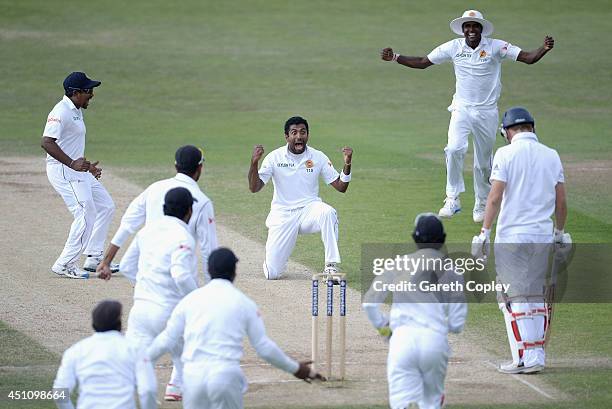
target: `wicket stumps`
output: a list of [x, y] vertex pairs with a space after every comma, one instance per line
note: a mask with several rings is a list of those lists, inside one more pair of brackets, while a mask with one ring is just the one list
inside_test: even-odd
[[332, 379], [332, 364], [333, 352], [332, 348], [333, 340], [333, 323], [334, 285], [338, 285], [340, 290], [339, 301], [340, 305], [339, 328], [339, 334], [338, 338], [339, 348], [339, 380], [344, 380], [345, 376], [346, 322], [346, 283], [345, 274], [339, 273], [331, 275], [320, 273], [312, 276], [312, 360], [313, 362], [312, 367], [316, 372], [319, 362], [319, 324], [318, 320], [319, 312], [319, 298], [320, 282], [324, 281], [326, 285], [326, 314], [327, 318], [326, 323], [326, 376], [328, 380]]

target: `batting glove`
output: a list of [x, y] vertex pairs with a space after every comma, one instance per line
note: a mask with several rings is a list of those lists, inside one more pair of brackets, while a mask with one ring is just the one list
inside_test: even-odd
[[481, 258], [486, 260], [490, 252], [490, 229], [483, 228], [479, 236], [474, 236], [472, 240], [471, 254], [476, 258]]

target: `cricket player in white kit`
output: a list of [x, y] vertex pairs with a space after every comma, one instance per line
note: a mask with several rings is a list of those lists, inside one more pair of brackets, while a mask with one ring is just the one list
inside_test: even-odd
[[138, 349], [121, 334], [121, 321], [122, 305], [117, 301], [107, 300], [99, 303], [94, 309], [92, 315], [95, 334], [78, 342], [64, 352], [54, 383], [53, 388], [67, 389], [65, 397], [56, 400], [56, 404], [59, 409], [75, 409], [69, 395], [78, 387], [78, 397], [77, 408], [136, 409], [136, 391], [139, 398], [141, 409], [157, 409], [156, 396], [156, 380], [153, 365], [143, 351]]
[[[426, 267], [419, 267], [418, 271], [385, 271], [382, 276], [375, 277], [371, 287], [365, 295], [363, 306], [370, 321], [383, 337], [389, 337], [389, 350], [387, 364], [387, 373], [389, 392], [390, 409], [439, 409], [444, 401], [444, 383], [449, 357], [451, 353], [447, 338], [448, 332], [459, 333], [463, 329], [467, 314], [467, 305], [461, 292], [441, 292], [429, 293], [418, 291], [393, 292], [393, 302], [388, 316], [380, 311], [380, 305], [384, 303], [391, 291], [375, 284], [395, 284], [410, 282], [415, 284], [415, 288], [419, 289], [418, 283], [424, 281], [443, 283], [463, 282], [462, 276], [453, 271], [437, 270], [430, 270]], [[409, 256], [417, 260], [428, 260], [445, 259], [445, 254], [439, 249], [443, 246], [446, 236], [441, 222], [436, 215], [430, 213], [417, 216], [413, 236], [419, 250]]]
[[247, 381], [239, 365], [243, 354], [243, 340], [247, 337], [259, 356], [278, 368], [293, 374], [300, 379], [324, 379], [321, 375], [313, 372], [308, 362], [297, 362], [287, 356], [266, 334], [262, 318], [255, 303], [232, 284], [236, 274], [236, 264], [238, 260], [232, 251], [226, 248], [219, 248], [209, 256], [209, 272], [212, 279], [210, 283], [186, 296], [175, 308], [164, 331], [158, 336], [148, 350], [151, 360], [155, 361], [164, 353], [173, 349], [182, 337], [185, 343], [182, 358], [184, 365], [184, 395], [183, 404], [185, 409], [241, 409], [243, 405], [243, 395], [247, 389]]
[[476, 223], [482, 223], [486, 201], [490, 188], [491, 161], [498, 121], [498, 110], [497, 105], [501, 92], [501, 64], [504, 60], [519, 61], [528, 64], [536, 64], [554, 45], [554, 38], [545, 36], [543, 46], [531, 52], [527, 52], [505, 41], [489, 38], [493, 31], [493, 25], [477, 10], [466, 10], [462, 16], [451, 21], [450, 26], [452, 32], [463, 37], [452, 40], [437, 47], [425, 57], [411, 57], [394, 53], [392, 48], [384, 48], [381, 53], [382, 60], [396, 62], [407, 67], [421, 69], [449, 61], [453, 63], [456, 79], [456, 89], [451, 105], [447, 108], [451, 113], [447, 145], [445, 149], [447, 177], [445, 205], [439, 211], [440, 217], [451, 217], [462, 209], [458, 195], [465, 191], [463, 175], [464, 158], [468, 148], [468, 134], [473, 134], [474, 154], [474, 177], [475, 205], [473, 211], [473, 218]]
[[338, 248], [338, 217], [335, 209], [323, 202], [319, 196], [319, 178], [342, 193], [346, 192], [351, 178], [352, 148], [343, 147], [344, 164], [342, 173], [338, 173], [327, 156], [322, 152], [308, 146], [309, 132], [308, 122], [302, 117], [292, 117], [286, 121], [284, 129], [287, 144], [269, 153], [258, 170], [258, 164], [264, 152], [263, 145], [255, 145], [248, 174], [249, 188], [252, 193], [259, 192], [271, 178], [275, 187], [269, 215], [266, 220], [268, 231], [265, 260], [263, 268], [266, 279], [280, 279], [295, 245], [298, 235], [320, 232], [325, 250], [325, 273], [333, 274], [338, 272], [338, 264], [341, 260]]
[[[509, 292], [500, 295], [500, 308], [504, 316], [513, 361], [499, 366], [499, 371], [506, 373], [534, 373], [542, 370], [545, 365], [545, 344], [546, 332], [550, 323], [544, 297], [545, 283], [551, 246], [553, 242], [559, 245], [571, 244], [571, 238], [564, 230], [567, 214], [567, 210], [563, 168], [558, 153], [539, 142], [535, 132], [535, 120], [525, 108], [515, 106], [504, 113], [501, 132], [510, 144], [499, 149], [495, 154], [491, 178], [492, 188], [487, 201], [485, 216], [480, 235], [473, 238], [472, 254], [480, 257], [488, 254], [491, 227], [499, 211], [495, 241], [495, 263], [498, 280], [510, 284]], [[555, 215], [555, 226], [550, 218]]]
[[[187, 223], [192, 215], [192, 204], [194, 200], [188, 189], [177, 186], [166, 193], [163, 206], [164, 216], [148, 223], [137, 234], [124, 256], [120, 265], [122, 273], [131, 281], [135, 281], [134, 296], [134, 303], [129, 315], [126, 336], [144, 348], [148, 347], [157, 335], [162, 332], [172, 311], [181, 299], [198, 287], [197, 274], [197, 258], [195, 254], [195, 240], [191, 234]], [[180, 358], [182, 346], [179, 342], [171, 352], [174, 368], [165, 395], [165, 400], [181, 400], [182, 374], [182, 364]]]
[[[108, 230], [115, 208], [114, 202], [105, 188], [98, 180], [101, 175], [101, 169], [97, 166], [99, 162], [90, 162], [85, 157], [85, 140], [86, 132], [83, 110], [88, 108], [89, 102], [94, 97], [94, 88], [99, 86], [102, 82], [89, 79], [83, 72], [74, 72], [67, 76], [63, 83], [65, 94], [61, 101], [56, 104], [49, 114], [43, 134], [41, 146], [47, 152], [46, 167], [48, 179], [56, 191], [60, 194], [74, 218], [68, 237], [63, 250], [51, 269], [56, 274], [72, 278], [88, 278], [89, 274], [83, 271], [77, 266], [81, 253], [88, 256], [84, 265], [85, 270], [94, 272], [101, 259]], [[111, 267], [115, 271], [119, 268], [115, 265]]]
[[192, 209], [192, 215], [188, 224], [189, 230], [198, 243], [202, 260], [204, 275], [207, 279], [207, 260], [210, 252], [218, 246], [214, 210], [212, 201], [204, 194], [197, 183], [202, 174], [204, 158], [202, 150], [192, 145], [187, 145], [179, 148], [175, 154], [175, 166], [177, 173], [174, 177], [155, 182], [148, 187], [130, 203], [122, 218], [120, 226], [112, 239], [104, 257], [97, 269], [100, 278], [108, 280], [111, 276], [110, 266], [119, 248], [123, 246], [130, 235], [136, 232], [144, 222], [146, 224], [164, 217], [163, 207], [165, 194], [172, 188], [181, 187], [187, 188], [195, 199]]

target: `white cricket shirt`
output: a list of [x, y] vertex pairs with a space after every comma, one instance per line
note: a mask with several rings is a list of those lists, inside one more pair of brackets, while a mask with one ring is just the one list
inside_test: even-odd
[[[53, 138], [64, 153], [74, 160], [84, 156], [85, 152], [85, 144], [86, 128], [84, 122], [82, 109], [76, 107], [72, 101], [66, 95], [54, 107], [48, 115], [46, 124], [43, 132], [43, 136]], [[47, 153], [47, 162], [52, 163], [59, 164], [59, 162]]]
[[191, 235], [186, 224], [181, 220], [172, 216], [163, 216], [159, 219], [148, 223], [137, 234], [121, 261], [119, 270], [131, 281], [136, 282], [134, 290], [134, 301], [146, 300], [172, 310], [183, 297], [197, 288], [197, 258], [195, 254], [195, 240]]
[[495, 107], [500, 96], [502, 87], [501, 80], [501, 62], [507, 58], [515, 62], [521, 49], [501, 40], [482, 37], [480, 43], [476, 49], [469, 47], [464, 38], [458, 38], [445, 43], [435, 48], [427, 57], [434, 64], [440, 64], [447, 61], [453, 62], [456, 79], [456, 90], [451, 107], [458, 108], [467, 106], [484, 107]]
[[496, 239], [505, 236], [519, 234], [551, 236], [553, 232], [553, 222], [551, 218], [555, 211], [556, 197], [556, 185], [564, 182], [564, 172], [558, 153], [554, 150], [538, 142], [537, 136], [529, 131], [514, 135], [511, 144], [498, 149], [494, 157], [490, 181], [498, 180], [506, 183], [496, 229]]
[[[463, 283], [463, 277], [452, 271], [437, 271], [435, 280], [429, 272], [425, 277], [420, 275], [426, 268], [419, 267], [414, 271], [386, 271], [379, 277], [375, 277], [375, 281], [379, 281], [388, 284], [399, 284], [405, 282], [415, 282], [415, 291], [398, 291], [392, 292], [381, 287], [375, 286], [374, 282], [364, 297], [365, 301], [362, 305], [371, 323], [377, 328], [387, 325], [393, 330], [402, 326], [426, 328], [446, 336], [450, 332], [458, 333], [463, 329], [467, 315], [467, 306], [462, 291], [440, 291], [436, 293], [418, 291], [420, 282], [439, 283]], [[437, 259], [443, 259], [444, 255], [440, 251], [432, 249], [421, 249], [408, 256], [416, 260]], [[384, 303], [390, 294], [393, 298], [389, 318], [380, 311], [380, 305]], [[431, 275], [431, 281], [427, 281]]]
[[[79, 395], [77, 405], [78, 409], [136, 409], [135, 395], [136, 389], [140, 398], [140, 407], [144, 409], [156, 408], [156, 379], [153, 366], [146, 356], [144, 351], [140, 351], [132, 344], [118, 331], [95, 332], [93, 335], [78, 342], [64, 352], [53, 386], [55, 388], [68, 388], [71, 393], [78, 385]], [[75, 408], [70, 400], [56, 403], [60, 409], [70, 409]]]
[[120, 226], [110, 243], [119, 247], [123, 246], [129, 236], [138, 230], [143, 223], [147, 224], [164, 216], [163, 211], [164, 197], [169, 190], [176, 187], [183, 187], [188, 189], [197, 201], [193, 203], [191, 217], [188, 224], [191, 234], [197, 239], [201, 252], [205, 275], [207, 274], [207, 260], [211, 252], [218, 247], [213, 203], [202, 191], [197, 182], [185, 174], [177, 173], [175, 177], [155, 182], [148, 187], [130, 203], [121, 220]]
[[164, 331], [158, 336], [148, 350], [149, 357], [154, 361], [175, 345], [182, 336], [184, 340], [182, 360], [186, 366], [215, 362], [238, 365], [243, 355], [243, 340], [246, 335], [258, 355], [273, 365], [290, 373], [295, 373], [300, 365], [284, 353], [266, 334], [264, 325], [256, 304], [229, 281], [222, 279], [213, 279], [211, 282], [188, 295], [175, 308]]
[[339, 174], [334, 168], [328, 157], [322, 152], [307, 145], [305, 152], [298, 155], [291, 153], [286, 145], [271, 152], [265, 157], [259, 170], [259, 177], [265, 184], [272, 178], [274, 186], [274, 192], [271, 204], [272, 209], [291, 209], [303, 207], [309, 203], [321, 200], [319, 196], [319, 175], [325, 183], [329, 184], [338, 178]]

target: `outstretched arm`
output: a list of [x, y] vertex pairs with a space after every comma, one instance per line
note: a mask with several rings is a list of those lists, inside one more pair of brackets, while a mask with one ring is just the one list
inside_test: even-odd
[[351, 147], [346, 146], [342, 149], [344, 157], [344, 163], [343, 170], [339, 177], [329, 184], [333, 187], [338, 191], [342, 193], [346, 192], [351, 179], [351, 167], [352, 155], [353, 151]]
[[264, 149], [263, 145], [255, 145], [252, 156], [251, 163], [248, 174], [249, 185], [249, 189], [253, 194], [259, 191], [264, 187], [264, 182], [260, 178], [258, 172], [258, 163], [264, 153]]
[[392, 48], [384, 48], [381, 52], [381, 58], [385, 61], [395, 61], [400, 64], [410, 68], [420, 69], [424, 69], [434, 64], [426, 57], [420, 57], [406, 56], [395, 53]]
[[527, 64], [533, 64], [537, 62], [549, 51], [554, 47], [554, 38], [550, 36], [546, 36], [544, 40], [544, 44], [542, 46], [535, 50], [527, 52], [522, 50], [518, 55], [517, 60]]

